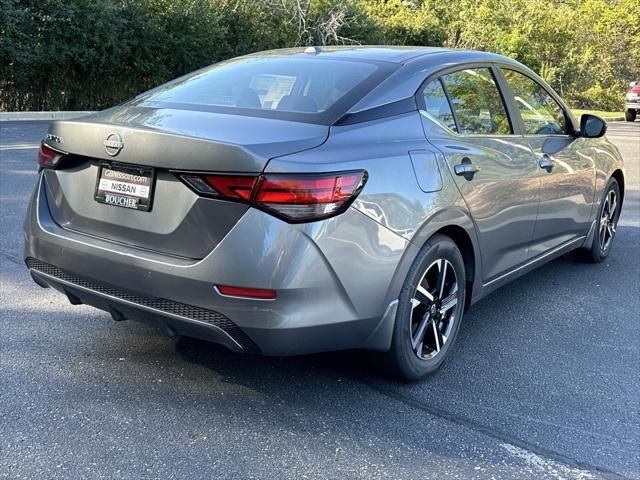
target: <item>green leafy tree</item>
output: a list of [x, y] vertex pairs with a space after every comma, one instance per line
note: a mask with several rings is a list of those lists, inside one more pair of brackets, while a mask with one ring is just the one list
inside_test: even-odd
[[574, 107], [620, 110], [627, 81], [640, 80], [640, 2], [635, 0], [219, 0], [0, 0], [0, 110], [75, 109], [101, 109], [118, 103], [137, 93], [198, 68], [230, 57], [261, 50], [301, 45], [362, 44], [425, 45], [486, 50], [511, 56], [532, 68], [562, 93]]

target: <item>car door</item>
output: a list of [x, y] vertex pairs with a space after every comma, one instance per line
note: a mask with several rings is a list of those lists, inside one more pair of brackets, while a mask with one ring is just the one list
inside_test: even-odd
[[522, 136], [514, 133], [514, 128], [497, 85], [494, 68], [489, 65], [475, 65], [446, 72], [425, 84], [418, 98], [423, 116], [423, 123], [428, 140], [443, 153], [455, 181], [474, 220], [480, 245], [484, 279], [487, 283], [526, 261], [536, 219], [539, 197], [539, 169], [531, 156], [531, 150]]
[[523, 134], [539, 167], [540, 185], [540, 203], [532, 241], [529, 252], [531, 258], [536, 257], [588, 233], [594, 199], [595, 177], [594, 150], [587, 139], [572, 136], [573, 128], [563, 107], [543, 85], [523, 72], [508, 68], [501, 68], [504, 78], [517, 108]]

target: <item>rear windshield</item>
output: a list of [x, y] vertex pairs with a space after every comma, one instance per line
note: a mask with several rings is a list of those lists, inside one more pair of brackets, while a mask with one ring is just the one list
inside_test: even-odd
[[137, 98], [144, 105], [195, 110], [204, 110], [322, 123], [335, 121], [351, 106], [392, 71], [396, 65], [388, 63], [299, 56], [281, 57], [246, 57], [218, 64], [167, 84]]

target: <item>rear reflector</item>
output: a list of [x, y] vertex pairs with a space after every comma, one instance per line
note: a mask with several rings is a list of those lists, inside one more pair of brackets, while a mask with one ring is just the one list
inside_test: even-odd
[[241, 297], [268, 300], [276, 299], [276, 291], [269, 289], [260, 289], [217, 285], [216, 287], [220, 294], [227, 296]]
[[39, 150], [37, 154], [37, 162], [40, 168], [51, 168], [55, 169], [59, 164], [66, 154], [53, 149], [49, 147], [43, 143], [41, 143]]
[[316, 174], [269, 174], [254, 176], [201, 174], [174, 172], [177, 176], [198, 193], [202, 195], [243, 202], [268, 212], [291, 223], [307, 222], [327, 218], [344, 212], [361, 191], [367, 179], [366, 170]]

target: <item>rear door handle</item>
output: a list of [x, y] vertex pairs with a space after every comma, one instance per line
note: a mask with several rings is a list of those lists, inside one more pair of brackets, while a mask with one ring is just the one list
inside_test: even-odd
[[472, 164], [470, 160], [465, 158], [460, 164], [456, 164], [454, 167], [455, 174], [459, 176], [463, 176], [468, 179], [468, 177], [473, 177], [473, 175], [479, 171], [479, 168]]
[[544, 169], [549, 173], [551, 172], [554, 166], [552, 159], [546, 154], [544, 154], [538, 163], [540, 168]]

